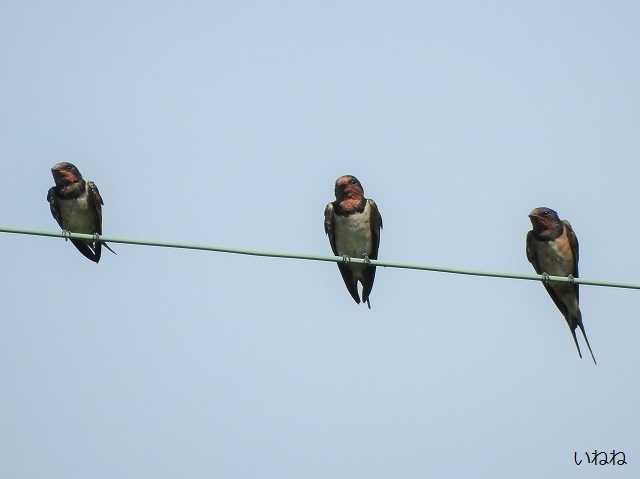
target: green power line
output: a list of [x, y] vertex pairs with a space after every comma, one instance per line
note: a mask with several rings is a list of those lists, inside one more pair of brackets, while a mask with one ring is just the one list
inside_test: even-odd
[[546, 276], [534, 274], [519, 274], [466, 269], [378, 260], [366, 260], [359, 258], [268, 251], [227, 247], [185, 242], [141, 240], [101, 235], [101, 236], [68, 232], [58, 232], [6, 227], [0, 226], [0, 232], [29, 235], [62, 238], [70, 238], [88, 240], [94, 240], [98, 238], [103, 241], [114, 243], [209, 251], [247, 255], [253, 256], [285, 258], [340, 263], [369, 263], [376, 266], [393, 268], [430, 271], [476, 276], [503, 278], [537, 281], [562, 282], [572, 282], [585, 285], [632, 289], [640, 289], [640, 284], [593, 280], [560, 276]]

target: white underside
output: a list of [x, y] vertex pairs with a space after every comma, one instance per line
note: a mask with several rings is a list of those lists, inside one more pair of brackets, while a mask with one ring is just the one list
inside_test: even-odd
[[[335, 214], [334, 223], [335, 243], [338, 254], [351, 257], [362, 258], [371, 254], [372, 246], [372, 240], [370, 218], [371, 213], [369, 201], [367, 202], [364, 209], [361, 213], [356, 213], [343, 217]], [[351, 264], [350, 267], [354, 274], [354, 279], [362, 279], [362, 274], [366, 266], [361, 264]]]
[[88, 195], [86, 191], [82, 195], [74, 199], [59, 199], [57, 200], [64, 227], [68, 231], [80, 233], [91, 234], [95, 233], [96, 217], [96, 212], [90, 206], [88, 202]]

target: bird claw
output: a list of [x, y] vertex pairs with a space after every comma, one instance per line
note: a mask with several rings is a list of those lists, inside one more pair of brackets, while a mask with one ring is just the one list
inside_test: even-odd
[[93, 236], [93, 240], [95, 244], [98, 244], [100, 241], [100, 234], [96, 233], [94, 233]]
[[363, 258], [363, 262], [366, 264], [370, 264], [371, 262], [370, 257], [369, 259], [368, 255], [364, 255]]
[[571, 274], [570, 274], [566, 277], [568, 278], [568, 282], [572, 284], [575, 284], [575, 277]]
[[549, 283], [549, 279], [550, 275], [548, 273], [544, 272], [540, 275], [542, 276], [542, 281], [544, 284], [548, 284]]
[[71, 237], [70, 234], [72, 233], [68, 230], [64, 229], [62, 229], [62, 237], [66, 240], [64, 241], [68, 241]]
[[345, 263], [350, 263], [351, 259], [350, 257], [346, 255], [342, 255], [342, 262]]

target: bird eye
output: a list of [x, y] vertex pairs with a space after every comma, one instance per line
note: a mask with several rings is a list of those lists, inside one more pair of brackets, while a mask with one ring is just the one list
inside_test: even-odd
[[355, 184], [357, 183], [357, 179], [352, 177], [349, 182], [351, 184]]

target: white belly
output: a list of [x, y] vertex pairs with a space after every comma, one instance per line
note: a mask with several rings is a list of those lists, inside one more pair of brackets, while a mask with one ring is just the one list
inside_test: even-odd
[[96, 233], [96, 214], [93, 208], [91, 208], [88, 202], [88, 196], [86, 193], [75, 199], [58, 199], [60, 213], [63, 220], [64, 228], [72, 232], [91, 234]]
[[368, 204], [362, 213], [356, 213], [346, 217], [336, 215], [334, 228], [335, 228], [336, 247], [338, 254], [361, 258], [371, 253], [371, 231], [369, 209]]
[[[336, 215], [334, 223], [335, 239], [336, 248], [339, 255], [345, 255], [351, 257], [361, 258], [370, 256], [372, 248], [372, 238], [370, 220], [370, 205], [367, 203], [362, 213], [357, 213], [344, 217]], [[362, 264], [351, 264], [350, 266], [356, 279], [360, 278], [366, 266]]]

